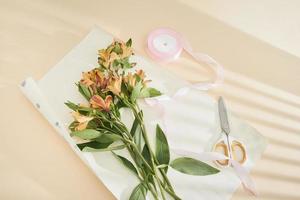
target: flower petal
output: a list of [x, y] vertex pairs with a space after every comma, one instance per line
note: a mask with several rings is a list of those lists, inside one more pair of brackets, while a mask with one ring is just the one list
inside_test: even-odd
[[105, 102], [102, 97], [98, 95], [95, 95], [91, 98], [90, 103], [92, 106], [92, 107], [97, 108], [99, 108], [104, 109], [105, 107]]
[[75, 120], [80, 123], [88, 122], [92, 120], [93, 118], [94, 117], [90, 117], [82, 115], [78, 112], [73, 112], [72, 114]]
[[110, 83], [108, 87], [106, 88], [110, 91], [116, 95], [119, 95], [121, 91], [122, 78], [118, 77], [119, 78], [114, 77], [110, 79]]
[[111, 95], [107, 95], [109, 96], [106, 96], [105, 101], [105, 110], [109, 110], [110, 109], [110, 105], [112, 101], [112, 99], [113, 99]]
[[75, 127], [76, 132], [77, 131], [80, 131], [86, 129], [87, 126], [89, 122], [88, 120], [87, 122], [79, 123], [77, 127]]

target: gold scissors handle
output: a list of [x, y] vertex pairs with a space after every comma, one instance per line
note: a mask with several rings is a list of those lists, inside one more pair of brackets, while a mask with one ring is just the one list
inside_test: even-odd
[[[231, 146], [228, 146], [227, 142], [223, 140], [221, 140], [215, 144], [214, 151], [222, 154], [240, 163], [240, 164], [244, 164], [247, 158], [246, 150], [243, 144], [240, 142], [236, 140], [233, 140], [229, 142], [229, 145]], [[216, 161], [219, 165], [224, 166], [228, 166], [229, 164], [229, 160], [218, 160]]]

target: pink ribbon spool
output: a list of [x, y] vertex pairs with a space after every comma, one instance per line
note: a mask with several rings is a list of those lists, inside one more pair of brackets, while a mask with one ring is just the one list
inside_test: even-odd
[[176, 60], [181, 54], [183, 50], [184, 50], [193, 57], [196, 61], [200, 63], [204, 63], [211, 67], [216, 73], [216, 77], [214, 81], [200, 82], [192, 85], [192, 87], [201, 90], [208, 90], [215, 87], [219, 86], [223, 82], [224, 76], [224, 72], [223, 68], [219, 63], [209, 56], [205, 54], [197, 52], [194, 52], [191, 46], [187, 40], [181, 35], [175, 31], [169, 28], [160, 28], [152, 31], [148, 36], [147, 45], [148, 43], [148, 52], [151, 57], [156, 60], [162, 62], [168, 62]]
[[183, 48], [181, 40], [181, 36], [176, 32], [170, 29], [166, 28], [160, 28], [162, 29], [157, 29], [151, 32], [148, 37], [148, 47], [149, 53], [153, 59], [160, 61], [166, 61], [166, 62], [174, 60], [179, 57], [181, 53], [183, 50]]

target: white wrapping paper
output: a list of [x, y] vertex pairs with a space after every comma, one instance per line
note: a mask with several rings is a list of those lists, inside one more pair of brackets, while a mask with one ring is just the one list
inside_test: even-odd
[[[67, 127], [72, 120], [69, 109], [63, 103], [69, 100], [76, 103], [85, 101], [80, 95], [75, 84], [81, 77], [81, 73], [97, 66], [97, 50], [107, 47], [113, 40], [112, 36], [99, 28], [94, 28], [79, 45], [72, 50], [40, 80], [35, 81], [31, 78], [26, 79], [22, 84], [21, 88], [24, 93], [55, 129], [65, 138], [72, 148], [93, 171], [96, 175], [118, 199], [124, 200], [128, 199], [131, 191], [137, 185], [138, 181], [131, 173], [117, 161], [110, 152], [86, 153], [79, 150], [73, 140], [69, 135]], [[200, 153], [204, 151], [210, 151], [215, 141], [221, 136], [220, 131], [216, 104], [215, 100], [204, 93], [196, 90], [190, 90], [186, 95], [170, 101], [162, 102], [165, 108], [166, 118], [164, 124], [159, 117], [158, 110], [152, 107], [147, 106], [141, 100], [140, 103], [145, 115], [146, 126], [150, 139], [153, 138], [156, 124], [159, 123], [166, 133], [171, 148], [177, 148]], [[230, 199], [233, 193], [240, 184], [239, 180], [230, 167], [223, 170], [218, 174], [204, 177], [198, 176], [192, 176], [180, 173], [170, 168], [168, 174], [177, 194], [185, 200], [223, 200]], [[265, 139], [254, 129], [244, 122], [229, 114], [229, 119], [233, 136], [245, 144], [248, 155], [248, 159], [244, 166], [248, 169], [252, 167], [264, 150], [266, 143]], [[148, 77], [152, 80], [151, 85], [166, 94], [172, 94], [178, 89], [189, 84], [189, 83], [178, 78], [169, 72], [139, 56], [133, 56], [133, 59], [138, 63], [137, 67], [145, 70]], [[122, 117], [129, 126], [132, 118], [124, 109]], [[177, 156], [171, 152], [171, 153], [172, 160]], [[126, 152], [121, 151], [120, 154], [127, 156]]]

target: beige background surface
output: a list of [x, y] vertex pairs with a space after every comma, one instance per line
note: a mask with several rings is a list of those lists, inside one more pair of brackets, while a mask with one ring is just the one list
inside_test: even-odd
[[[75, 45], [80, 41], [93, 25], [97, 24], [122, 39], [133, 38], [135, 47], [138, 53], [145, 55], [145, 38], [149, 31], [160, 26], [168, 26], [174, 28], [189, 38], [195, 49], [210, 54], [226, 67], [226, 80], [222, 87], [209, 93], [213, 95], [223, 95], [227, 99], [229, 107], [238, 115], [250, 123], [269, 139], [269, 145], [262, 159], [253, 170], [252, 175], [261, 194], [260, 199], [283, 199], [292, 200], [300, 199], [300, 96], [300, 59], [225, 24], [203, 13], [190, 3], [179, 1], [144, 1], [138, 0], [114, 1], [61, 1], [57, 0], [49, 1], [32, 0], [28, 1], [0, 1], [0, 108], [1, 112], [0, 123], [0, 199], [113, 199], [103, 186], [83, 164], [60, 137], [22, 95], [16, 86], [24, 77], [31, 76], [37, 79], [41, 77]], [[190, 61], [187, 56], [178, 60], [177, 64], [169, 64], [164, 67], [190, 81], [198, 81], [209, 75], [203, 68]], [[252, 199], [240, 190], [234, 195], [233, 199]]]
[[300, 16], [299, 14], [300, 0], [232, 0], [228, 1], [218, 0], [179, 0], [191, 6], [195, 9], [205, 13], [220, 20], [225, 23], [240, 30], [256, 37], [272, 45], [296, 56], [300, 57], [300, 49], [299, 45], [300, 39]]

